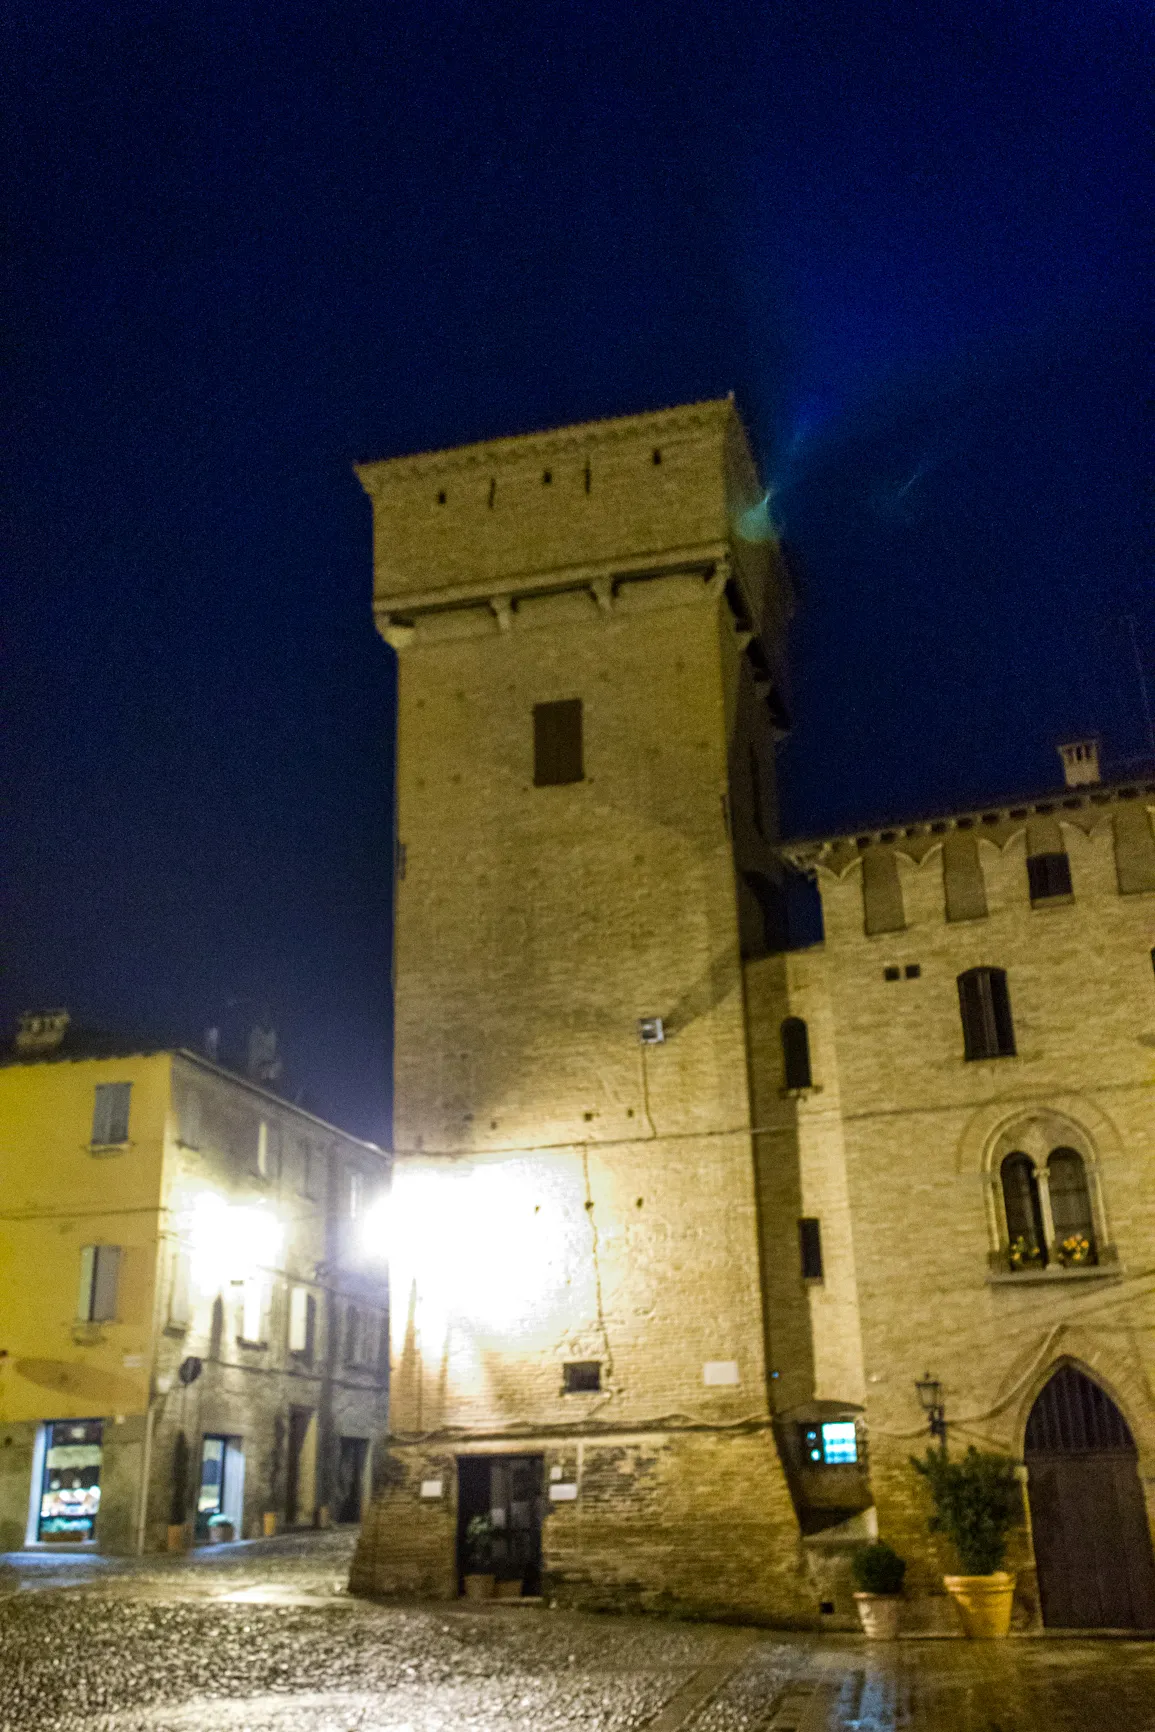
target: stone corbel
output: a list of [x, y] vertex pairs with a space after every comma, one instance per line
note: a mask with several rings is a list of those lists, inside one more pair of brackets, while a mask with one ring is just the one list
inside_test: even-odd
[[614, 598], [612, 580], [608, 578], [597, 578], [592, 581], [590, 586], [599, 610], [604, 615], [610, 615], [614, 609]]
[[489, 605], [497, 621], [501, 633], [508, 633], [512, 628], [512, 607], [510, 597], [506, 595], [491, 597], [489, 601]]
[[414, 639], [416, 628], [412, 623], [397, 621], [388, 616], [378, 620], [378, 629], [385, 642], [398, 654]]

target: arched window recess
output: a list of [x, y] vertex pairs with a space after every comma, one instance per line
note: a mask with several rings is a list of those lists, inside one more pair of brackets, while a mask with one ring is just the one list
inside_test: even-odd
[[783, 1059], [783, 1094], [788, 1096], [817, 1090], [818, 1085], [813, 1082], [807, 1024], [802, 1018], [790, 1017], [783, 1021], [780, 1031]]
[[1116, 1260], [1114, 1249], [1108, 1245], [1098, 1166], [1067, 1140], [1060, 1141], [1061, 1127], [1036, 1123], [1023, 1127], [1005, 1154], [997, 1154], [990, 1171], [994, 1247], [990, 1261], [995, 1278], [1021, 1278], [1033, 1274], [1053, 1278], [1088, 1272]]

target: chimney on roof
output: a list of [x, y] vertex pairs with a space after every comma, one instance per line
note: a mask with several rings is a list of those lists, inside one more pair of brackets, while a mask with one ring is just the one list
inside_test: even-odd
[[16, 1051], [21, 1054], [41, 1054], [59, 1050], [71, 1020], [68, 1010], [48, 1011], [30, 1011], [20, 1014], [15, 1041]]
[[257, 1024], [251, 1029], [248, 1042], [247, 1073], [251, 1080], [263, 1085], [271, 1085], [281, 1077], [282, 1064], [277, 1052], [277, 1038], [275, 1030], [271, 1027]]
[[1099, 762], [1099, 740], [1092, 737], [1058, 745], [1058, 750], [1063, 766], [1065, 782], [1068, 787], [1075, 787], [1097, 784], [1101, 781]]

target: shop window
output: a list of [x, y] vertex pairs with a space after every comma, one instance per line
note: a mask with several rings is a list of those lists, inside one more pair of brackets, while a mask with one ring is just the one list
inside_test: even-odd
[[977, 966], [957, 976], [961, 1020], [963, 1025], [965, 1060], [972, 1061], [1015, 1055], [1015, 1044], [1007, 977], [1003, 969]]
[[116, 1320], [120, 1265], [122, 1252], [120, 1247], [108, 1245], [87, 1246], [82, 1249], [77, 1309], [77, 1319], [82, 1322], [102, 1322]]
[[563, 1364], [563, 1382], [562, 1393], [576, 1393], [595, 1392], [601, 1390], [601, 1363], [593, 1360], [588, 1362], [568, 1362]]
[[830, 1421], [802, 1427], [803, 1456], [807, 1466], [850, 1465], [857, 1463], [859, 1458], [856, 1427], [854, 1421]]
[[823, 1265], [820, 1222], [817, 1218], [801, 1218], [798, 1223], [799, 1233], [801, 1272], [804, 1280], [823, 1280]]
[[125, 1144], [128, 1140], [131, 1082], [96, 1084], [91, 1139], [93, 1147], [109, 1147]]
[[1001, 1165], [1000, 1174], [1008, 1238], [1008, 1256], [1012, 1271], [1046, 1267], [1047, 1251], [1040, 1196], [1034, 1163], [1027, 1154], [1017, 1150], [1006, 1156]]
[[812, 1077], [807, 1025], [803, 1019], [791, 1016], [781, 1023], [780, 1035], [783, 1055], [784, 1085], [787, 1090], [802, 1090], [812, 1087]]
[[99, 1419], [48, 1422], [44, 1428], [44, 1456], [36, 1518], [35, 1537], [41, 1542], [74, 1543], [93, 1540], [99, 1507], [102, 1458], [102, 1423]]
[[536, 704], [533, 710], [534, 744], [534, 786], [552, 786], [579, 782], [584, 779], [583, 758], [583, 711], [581, 698]]
[[311, 1362], [315, 1350], [316, 1304], [314, 1296], [301, 1286], [291, 1289], [289, 1313], [289, 1352]]

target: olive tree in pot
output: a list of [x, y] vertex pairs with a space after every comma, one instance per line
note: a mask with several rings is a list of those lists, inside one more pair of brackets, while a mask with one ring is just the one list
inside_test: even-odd
[[961, 1461], [950, 1461], [944, 1453], [929, 1448], [924, 1459], [911, 1458], [912, 1466], [926, 1479], [935, 1508], [928, 1524], [930, 1531], [945, 1533], [958, 1555], [964, 1574], [944, 1576], [944, 1584], [957, 1605], [966, 1634], [971, 1637], [1005, 1637], [1009, 1631], [1016, 1577], [1002, 1569], [1010, 1531], [1022, 1517], [1021, 1490], [1012, 1459], [996, 1453], [982, 1452], [971, 1446]]
[[493, 1569], [493, 1523], [489, 1514], [477, 1514], [469, 1520], [465, 1533], [465, 1555], [464, 1587], [466, 1598], [487, 1599], [494, 1596], [495, 1580]]
[[906, 1567], [905, 1560], [882, 1540], [857, 1549], [851, 1560], [851, 1573], [856, 1586], [854, 1596], [864, 1633], [871, 1639], [893, 1640], [898, 1635], [899, 1603]]

